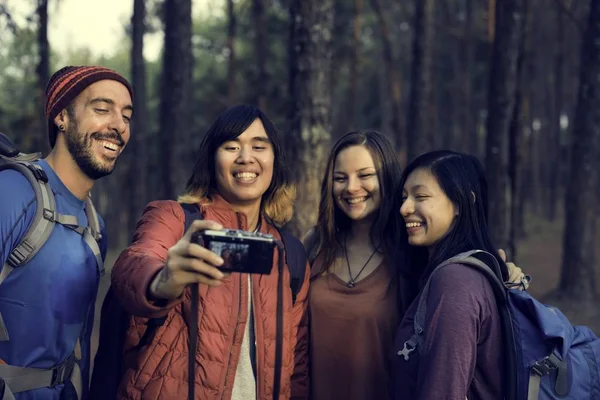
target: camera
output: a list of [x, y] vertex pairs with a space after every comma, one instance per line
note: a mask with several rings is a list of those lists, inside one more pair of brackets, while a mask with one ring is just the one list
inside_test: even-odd
[[271, 235], [259, 233], [255, 233], [239, 230], [225, 229], [223, 230], [208, 230], [196, 232], [192, 235], [192, 242], [199, 244], [223, 258], [224, 264], [216, 268], [224, 272], [236, 272], [260, 274], [270, 274], [272, 267], [274, 249], [276, 245], [275, 238]]

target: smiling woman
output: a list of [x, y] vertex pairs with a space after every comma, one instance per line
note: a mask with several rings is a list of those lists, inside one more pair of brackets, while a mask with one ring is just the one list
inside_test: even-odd
[[410, 294], [404, 287], [396, 262], [399, 258], [395, 252], [402, 225], [398, 214], [400, 186], [400, 167], [390, 142], [380, 132], [350, 132], [335, 144], [330, 154], [325, 175], [323, 179], [318, 224], [305, 240], [312, 264], [312, 280], [309, 298], [311, 334], [310, 347], [312, 399], [345, 400], [373, 398], [386, 400], [390, 397], [387, 388], [389, 373], [387, 366], [387, 354], [392, 347], [395, 329], [403, 308], [398, 301], [398, 294]]

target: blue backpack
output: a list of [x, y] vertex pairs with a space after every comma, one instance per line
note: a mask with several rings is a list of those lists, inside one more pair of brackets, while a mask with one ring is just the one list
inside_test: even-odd
[[411, 352], [423, 345], [425, 328], [424, 324], [427, 307], [426, 300], [432, 276], [438, 271], [448, 265], [459, 263], [473, 268], [483, 273], [489, 280], [494, 290], [501, 319], [506, 351], [505, 387], [507, 391], [506, 400], [517, 400], [600, 399], [600, 339], [586, 326], [573, 326], [561, 311], [553, 307], [542, 304], [525, 291], [517, 289], [514, 284], [505, 284], [496, 257], [480, 249], [459, 254], [443, 262], [433, 271], [424, 288], [418, 306], [414, 321], [414, 333], [398, 354], [407, 358]]

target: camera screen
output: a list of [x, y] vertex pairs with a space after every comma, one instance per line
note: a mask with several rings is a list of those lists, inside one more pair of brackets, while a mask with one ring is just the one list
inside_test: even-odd
[[227, 242], [211, 241], [209, 244], [209, 250], [223, 258], [224, 262], [222, 269], [240, 270], [244, 270], [244, 265], [248, 263], [250, 255], [250, 244], [240, 243], [231, 243]]

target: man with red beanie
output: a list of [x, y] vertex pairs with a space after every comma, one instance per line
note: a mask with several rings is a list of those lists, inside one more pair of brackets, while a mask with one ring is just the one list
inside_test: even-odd
[[[33, 257], [22, 265], [19, 258], [27, 248], [28, 229], [35, 221], [37, 203], [34, 188], [24, 175], [14, 170], [5, 170], [0, 173], [0, 256], [0, 377], [0, 399], [37, 400], [85, 399], [88, 392], [91, 332], [94, 318], [94, 306], [106, 248], [103, 221], [99, 220], [99, 232], [94, 232], [92, 245], [88, 237], [90, 202], [86, 200], [96, 180], [112, 172], [130, 136], [129, 124], [133, 113], [133, 91], [128, 81], [114, 70], [98, 66], [68, 66], [59, 70], [51, 77], [46, 90], [46, 113], [51, 151], [46, 158], [33, 163], [34, 167], [51, 189], [55, 199], [55, 210], [44, 210], [43, 218], [51, 219], [54, 224], [48, 239]], [[79, 342], [82, 359], [77, 359], [75, 350]]]

